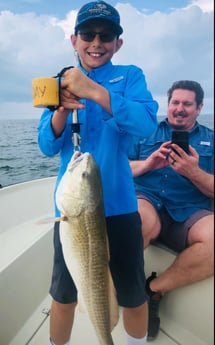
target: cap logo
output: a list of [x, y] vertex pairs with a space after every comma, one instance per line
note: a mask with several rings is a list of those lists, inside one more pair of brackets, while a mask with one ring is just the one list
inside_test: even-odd
[[112, 15], [112, 12], [109, 10], [108, 10], [106, 5], [104, 4], [96, 4], [94, 7], [94, 8], [88, 10], [88, 12], [92, 15], [100, 14], [107, 15], [107, 16]]
[[102, 1], [94, 1], [83, 6], [78, 13], [75, 25], [76, 32], [79, 27], [83, 24], [88, 21], [93, 21], [94, 19], [98, 19], [105, 20], [111, 23], [118, 35], [122, 34], [123, 30], [121, 26], [120, 25], [120, 18], [119, 14], [115, 8], [108, 4]]

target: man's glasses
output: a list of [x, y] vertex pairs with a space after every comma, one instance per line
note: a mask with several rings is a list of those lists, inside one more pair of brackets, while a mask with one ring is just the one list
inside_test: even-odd
[[99, 35], [100, 40], [104, 43], [111, 42], [115, 39], [117, 35], [114, 32], [110, 31], [95, 32], [93, 31], [78, 31], [78, 36], [79, 34], [82, 40], [87, 42], [91, 42], [95, 39], [96, 35]]

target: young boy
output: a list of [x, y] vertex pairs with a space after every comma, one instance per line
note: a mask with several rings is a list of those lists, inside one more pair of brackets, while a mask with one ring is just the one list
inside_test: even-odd
[[[123, 307], [123, 320], [126, 333], [127, 345], [137, 344], [141, 345], [146, 343], [148, 310], [145, 292], [145, 280], [143, 256], [143, 247], [141, 231], [141, 223], [137, 208], [137, 204], [131, 171], [128, 159], [128, 150], [133, 135], [148, 136], [152, 133], [156, 125], [156, 114], [158, 106], [147, 89], [145, 78], [141, 70], [135, 66], [114, 66], [111, 62], [111, 58], [121, 47], [123, 42], [120, 36], [123, 31], [121, 26], [119, 13], [110, 5], [102, 1], [96, 1], [85, 4], [80, 10], [77, 16], [74, 32], [71, 36], [72, 45], [78, 57], [78, 66], [65, 71], [61, 82], [60, 107], [54, 111], [46, 108], [42, 115], [39, 126], [39, 146], [42, 152], [49, 156], [60, 153], [60, 167], [56, 187], [65, 171], [73, 153], [73, 146], [71, 139], [72, 110], [77, 108], [80, 125], [81, 142], [80, 147], [81, 152], [90, 152], [96, 160], [101, 172], [107, 230], [110, 249], [110, 267], [117, 294], [118, 304]], [[51, 343], [57, 345], [69, 344], [77, 298], [77, 290], [66, 268], [59, 239], [59, 222], [55, 226], [54, 241], [55, 251], [52, 281], [50, 293], [53, 298], [50, 317], [50, 333]], [[60, 215], [56, 206], [56, 216]]]

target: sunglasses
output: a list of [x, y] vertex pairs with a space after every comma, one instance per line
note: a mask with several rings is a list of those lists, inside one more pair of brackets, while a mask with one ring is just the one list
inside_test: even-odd
[[111, 42], [117, 37], [116, 33], [115, 33], [111, 31], [93, 32], [95, 31], [78, 31], [78, 36], [79, 34], [82, 40], [87, 42], [91, 42], [95, 39], [96, 35], [99, 35], [100, 40], [104, 43]]

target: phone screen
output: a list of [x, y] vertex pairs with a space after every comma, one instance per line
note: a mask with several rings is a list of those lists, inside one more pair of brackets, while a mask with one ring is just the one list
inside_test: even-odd
[[181, 147], [188, 155], [189, 151], [189, 132], [180, 130], [173, 130], [172, 133], [172, 143], [174, 143]]

